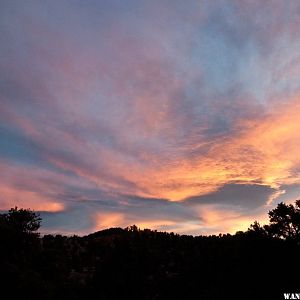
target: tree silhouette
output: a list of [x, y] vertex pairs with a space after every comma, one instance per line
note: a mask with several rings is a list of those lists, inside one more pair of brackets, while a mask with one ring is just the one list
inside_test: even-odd
[[38, 214], [33, 211], [29, 209], [18, 209], [16, 206], [15, 208], [11, 208], [8, 213], [9, 214], [4, 214], [3, 216], [9, 226], [13, 229], [19, 232], [28, 233], [32, 233], [38, 230], [40, 226], [41, 220], [41, 219]]
[[248, 233], [252, 234], [252, 235], [264, 237], [268, 235], [269, 233], [267, 229], [268, 227], [268, 225], [261, 226], [259, 222], [258, 221], [254, 221], [254, 223], [250, 225], [250, 228], [248, 228]]
[[286, 204], [282, 202], [277, 205], [277, 207], [272, 210], [268, 212], [270, 224], [262, 226], [256, 221], [252, 224], [248, 230], [248, 233], [255, 234], [258, 236], [269, 236], [283, 239], [296, 240], [300, 240], [300, 200], [296, 200], [295, 205], [291, 204]]
[[[269, 212], [270, 224], [261, 226], [258, 222], [254, 222], [246, 233], [241, 231], [233, 235], [227, 234], [204, 236], [192, 236], [142, 229], [134, 225], [127, 228], [110, 228], [84, 236], [40, 235], [36, 233], [40, 225], [41, 220], [38, 214], [28, 209], [13, 208], [8, 213], [0, 214], [0, 273], [2, 294], [9, 294], [12, 299], [48, 300], [55, 299], [79, 300], [84, 299], [101, 299], [105, 300], [122, 299], [144, 300], [159, 299], [236, 299], [242, 295], [244, 300], [265, 299], [277, 299], [285, 291], [297, 290], [299, 286], [299, 276], [285, 276], [300, 268], [299, 253], [300, 244], [292, 239], [299, 238], [300, 200], [294, 205], [280, 204]], [[254, 282], [249, 290], [249, 282]]]
[[300, 239], [300, 200], [295, 201], [295, 206], [291, 204], [288, 205], [284, 203], [279, 203], [277, 207], [269, 212], [270, 224], [268, 228], [269, 233], [276, 237], [287, 239]]

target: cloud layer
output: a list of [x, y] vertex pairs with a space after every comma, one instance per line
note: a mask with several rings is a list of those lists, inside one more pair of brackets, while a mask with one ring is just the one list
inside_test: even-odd
[[71, 233], [84, 233], [111, 226], [127, 226], [135, 223], [140, 226], [191, 234], [224, 232], [245, 229], [253, 219], [264, 219], [267, 211], [280, 200], [292, 201], [299, 197], [300, 173], [300, 124], [297, 119], [300, 114], [300, 58], [299, 1], [189, 1], [186, 5], [179, 1], [77, 1], [2, 1], [0, 5], [0, 177], [0, 209], [5, 210], [13, 206], [28, 207], [44, 212], [44, 230]]

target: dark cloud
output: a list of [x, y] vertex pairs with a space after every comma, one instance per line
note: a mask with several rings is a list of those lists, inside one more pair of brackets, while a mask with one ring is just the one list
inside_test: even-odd
[[184, 202], [190, 205], [197, 204], [221, 204], [235, 206], [242, 208], [245, 210], [252, 209], [265, 205], [268, 201], [270, 197], [277, 191], [269, 186], [258, 185], [252, 184], [226, 184], [215, 192], [209, 194], [187, 198]]
[[[98, 221], [94, 217], [98, 215], [101, 222], [101, 215], [119, 214], [125, 217], [120, 221], [114, 225], [123, 227], [141, 223], [149, 223], [149, 227], [152, 222], [157, 226], [157, 229], [166, 230], [174, 230], [177, 222], [178, 230], [184, 224], [187, 219], [190, 222], [196, 222], [200, 224], [202, 220], [194, 210], [181, 203], [172, 202], [163, 199], [147, 198], [143, 198], [134, 196], [110, 194], [96, 190], [82, 190], [80, 195], [85, 195], [84, 198], [73, 193], [57, 195], [58, 198], [66, 204], [65, 210], [57, 212], [40, 212], [43, 219], [42, 232], [54, 231], [58, 233], [67, 233], [78, 232], [82, 234], [95, 230], [95, 225]], [[172, 225], [163, 225], [165, 222], [172, 222]], [[158, 221], [161, 225], [155, 223]]]

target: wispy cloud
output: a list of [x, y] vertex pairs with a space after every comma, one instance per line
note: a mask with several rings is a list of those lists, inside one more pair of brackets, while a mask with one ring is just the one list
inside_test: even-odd
[[[284, 197], [290, 200], [298, 195], [299, 173], [299, 122], [300, 104], [299, 63], [300, 37], [298, 12], [300, 8], [298, 1], [217, 1], [189, 1], [187, 5], [179, 1], [143, 1], [89, 1], [85, 3], [61, 1], [27, 1], [26, 5], [19, 1], [2, 1], [0, 13], [0, 124], [1, 210], [15, 205], [47, 211], [45, 227], [64, 232], [86, 232], [107, 226], [124, 226], [133, 223], [161, 229], [193, 233], [207, 233], [242, 228], [249, 218], [261, 217], [271, 205]], [[227, 221], [220, 217], [223, 211], [228, 216]]]

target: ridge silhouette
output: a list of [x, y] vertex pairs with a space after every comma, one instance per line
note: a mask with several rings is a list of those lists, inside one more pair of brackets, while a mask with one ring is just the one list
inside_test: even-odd
[[240, 231], [233, 235], [225, 234], [206, 236], [189, 236], [146, 229], [142, 230], [134, 225], [127, 228], [110, 228], [81, 237], [77, 236], [49, 235], [40, 236], [38, 230], [42, 220], [37, 213], [29, 209], [12, 208], [9, 212], [0, 215], [0, 253], [1, 291], [2, 295], [9, 295], [10, 299], [205, 299], [283, 299], [283, 293], [300, 291], [300, 282], [298, 272], [300, 268], [299, 252], [300, 244], [300, 200], [296, 200], [295, 205], [281, 203], [269, 213], [270, 224], [262, 226], [256, 221], [244, 232]]

